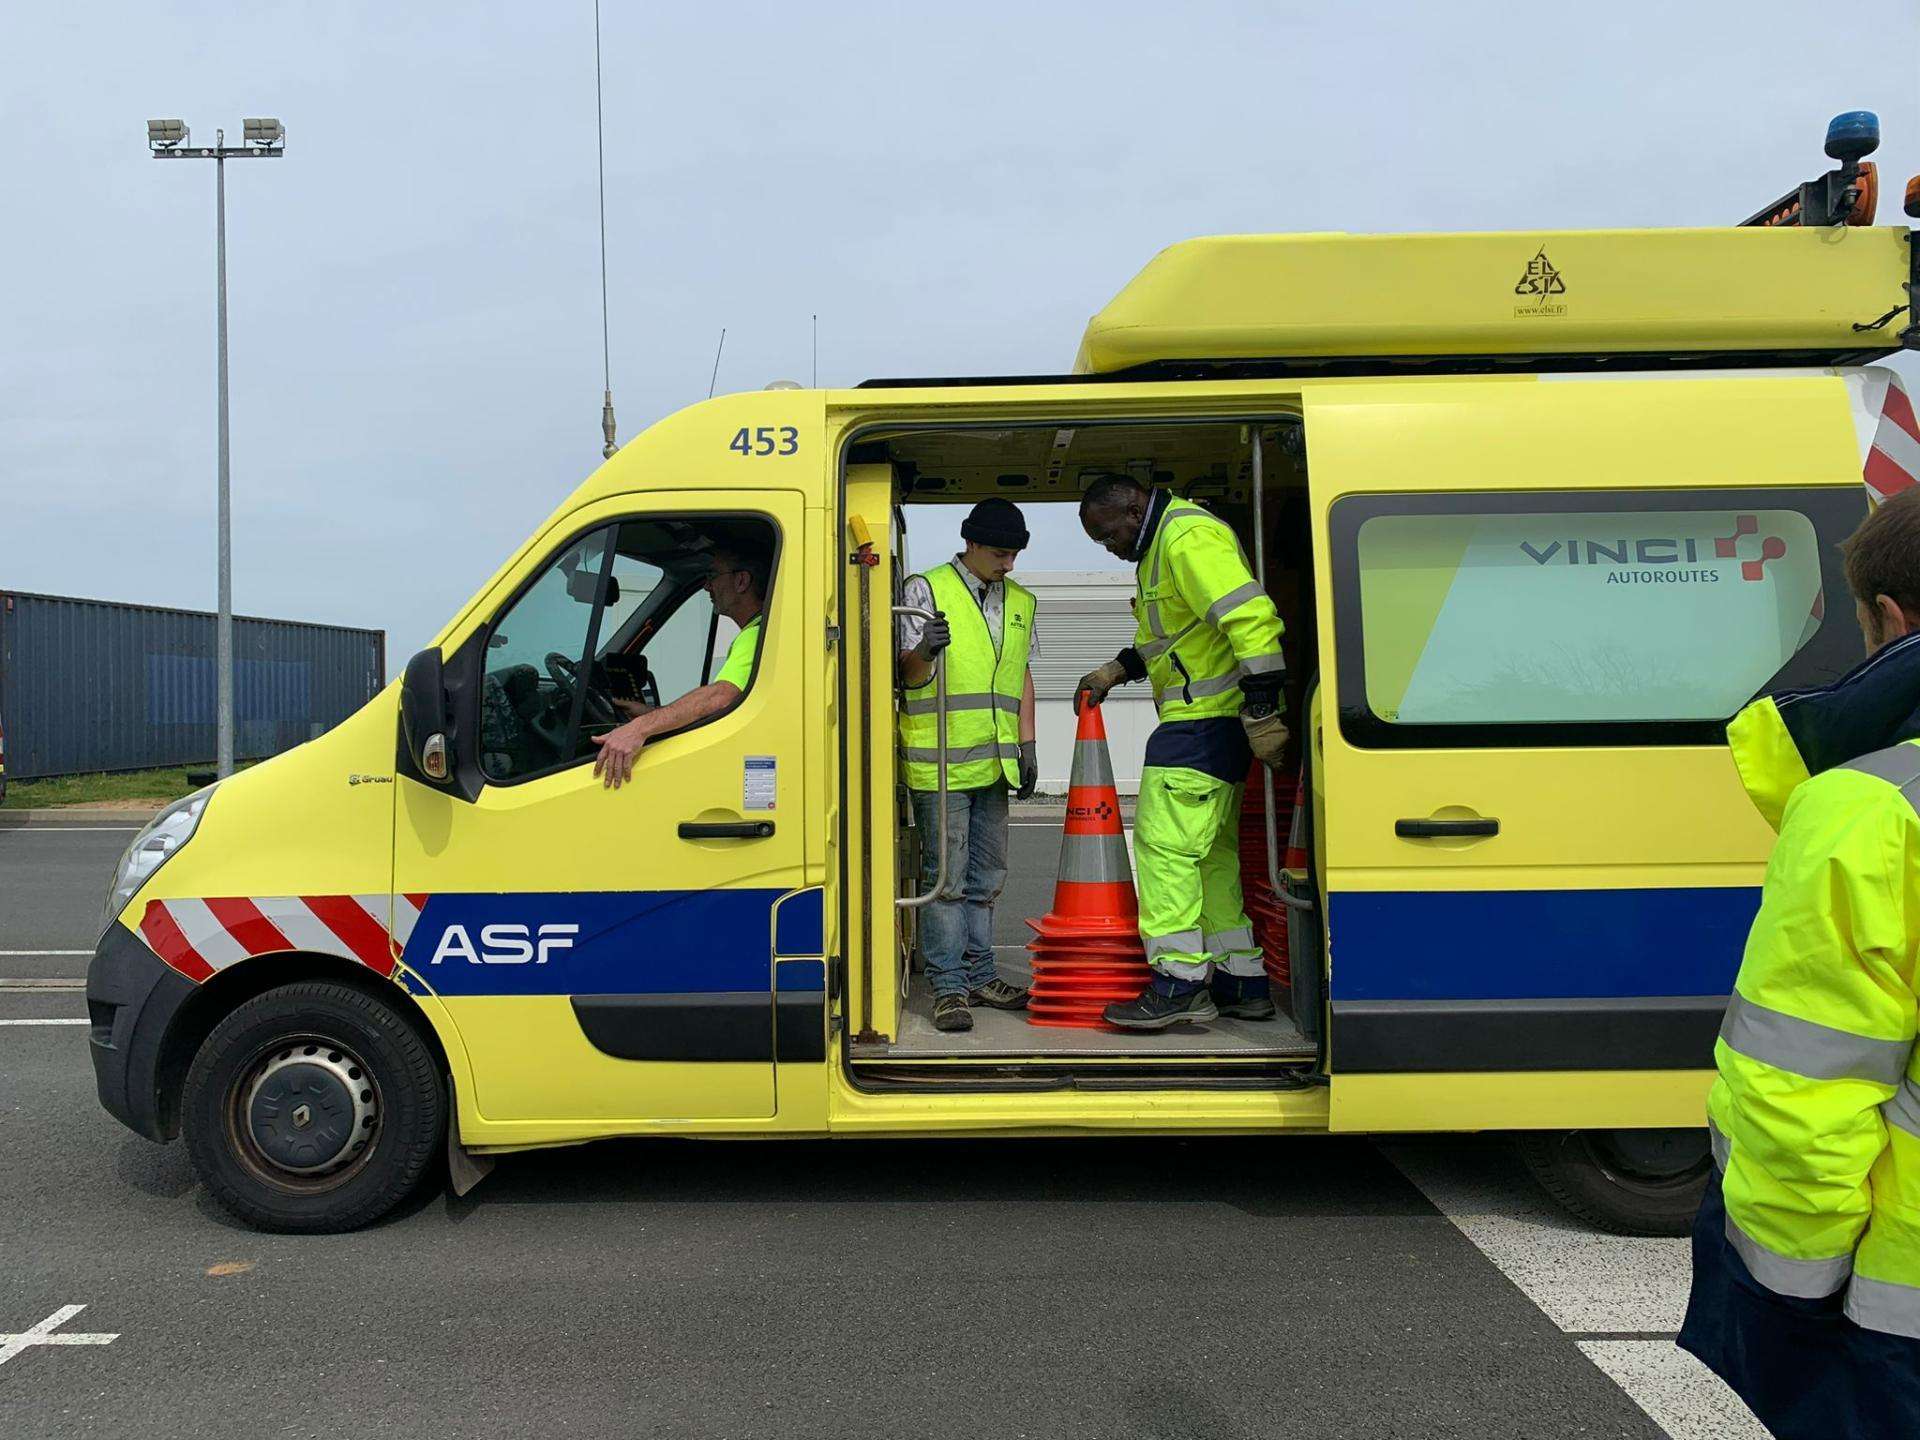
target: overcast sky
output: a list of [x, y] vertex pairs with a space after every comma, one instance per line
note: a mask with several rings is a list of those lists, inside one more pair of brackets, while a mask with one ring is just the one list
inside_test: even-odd
[[[1884, 123], [1882, 222], [1897, 221], [1903, 180], [1920, 167], [1920, 0], [1523, 3], [847, 5], [605, 2], [603, 15], [613, 374], [622, 438], [705, 394], [720, 327], [727, 327], [722, 390], [809, 377], [809, 315], [820, 314], [819, 380], [836, 386], [886, 374], [1057, 372], [1069, 367], [1084, 322], [1162, 245], [1208, 233], [1579, 228], [1730, 223], [1821, 168], [1825, 120], [1840, 109], [1875, 108]], [[290, 133], [286, 157], [228, 167], [235, 608], [248, 613], [385, 628], [395, 670], [598, 461], [601, 370], [591, 3], [184, 6], [79, 3], [11, 11], [0, 61], [0, 587], [212, 608], [214, 471], [213, 167], [146, 158], [145, 119], [184, 116], [201, 143], [250, 114], [278, 114]], [[1054, 516], [1027, 569], [1112, 563]]]

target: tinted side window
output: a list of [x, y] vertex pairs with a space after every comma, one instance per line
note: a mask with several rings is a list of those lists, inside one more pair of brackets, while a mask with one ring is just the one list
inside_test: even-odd
[[[500, 613], [488, 637], [481, 695], [481, 770], [495, 784], [527, 780], [587, 759], [596, 753], [588, 738], [706, 684], [719, 662], [706, 653], [717, 619], [706, 588], [717, 565], [733, 576], [758, 570], [765, 578], [761, 606], [770, 602], [771, 577], [779, 536], [771, 520], [757, 514], [676, 514], [626, 518], [570, 539]], [[746, 641], [738, 641], [744, 692], [757, 670], [759, 626]], [[721, 619], [717, 654], [726, 655], [736, 626]]]
[[1754, 695], [1827, 682], [1862, 656], [1836, 547], [1866, 513], [1865, 493], [1856, 486], [1798, 490], [1352, 496], [1336, 502], [1331, 516], [1342, 731], [1351, 742], [1371, 746], [1489, 746], [1527, 744], [1722, 743], [1724, 722]]

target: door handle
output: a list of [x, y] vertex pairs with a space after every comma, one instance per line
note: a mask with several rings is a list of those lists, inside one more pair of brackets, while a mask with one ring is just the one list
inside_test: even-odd
[[771, 837], [775, 832], [774, 822], [767, 820], [722, 822], [679, 822], [678, 837], [688, 839], [716, 839], [723, 838], [756, 839]]
[[1481, 837], [1497, 835], [1499, 831], [1499, 822], [1495, 817], [1463, 819], [1400, 819], [1395, 822], [1395, 835], [1404, 838]]

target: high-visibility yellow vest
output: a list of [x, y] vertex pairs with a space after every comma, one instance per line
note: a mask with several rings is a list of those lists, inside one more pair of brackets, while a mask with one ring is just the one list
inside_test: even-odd
[[1920, 939], [1920, 742], [1902, 742], [1813, 775], [1773, 699], [1765, 698], [1744, 710], [1728, 730], [1737, 765], [1757, 805], [1780, 832], [1714, 1057], [1720, 1075], [1708, 1099], [1715, 1159], [1723, 1171], [1728, 1239], [1758, 1282], [1783, 1295], [1815, 1298], [1846, 1289], [1845, 1313], [1863, 1327], [1920, 1339], [1920, 1055], [1916, 1055], [1916, 958]]
[[1240, 676], [1283, 671], [1281, 624], [1272, 601], [1253, 578], [1236, 536], [1224, 522], [1190, 501], [1167, 501], [1148, 549], [1138, 564], [1134, 610], [1139, 625], [1134, 645], [1145, 664], [1162, 722], [1236, 715], [1243, 704]]
[[[945, 613], [952, 637], [946, 652], [948, 786], [952, 789], [980, 789], [1004, 778], [1010, 787], [1019, 787], [1019, 717], [1036, 606], [1033, 594], [1009, 578], [1003, 581], [1004, 592], [1001, 642], [996, 646], [974, 592], [950, 561], [927, 572], [936, 608]], [[928, 792], [938, 788], [936, 692], [930, 676], [927, 684], [906, 690], [897, 723], [908, 788]]]

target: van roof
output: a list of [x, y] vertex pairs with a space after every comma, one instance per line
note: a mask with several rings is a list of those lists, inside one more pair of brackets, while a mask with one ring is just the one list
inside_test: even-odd
[[1078, 375], [1121, 376], [1149, 367], [1289, 359], [1442, 357], [1545, 357], [1754, 353], [1816, 357], [1823, 363], [1871, 358], [1897, 347], [1910, 263], [1906, 227], [1823, 226], [1392, 235], [1315, 234], [1222, 236], [1185, 241], [1163, 250], [1089, 322], [1073, 369]]

